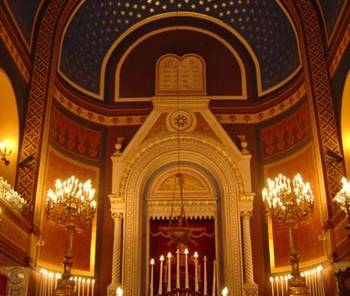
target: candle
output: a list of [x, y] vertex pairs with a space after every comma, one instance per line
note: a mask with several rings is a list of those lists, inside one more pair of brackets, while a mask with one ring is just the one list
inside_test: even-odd
[[44, 270], [42, 271], [43, 279], [43, 296], [46, 296], [46, 270]]
[[228, 289], [226, 286], [222, 291], [222, 296], [227, 296], [228, 294]]
[[39, 296], [43, 296], [42, 290], [43, 292], [43, 274], [41, 269], [40, 271], [40, 279], [39, 284], [40, 282], [39, 291]]
[[199, 291], [198, 280], [198, 253], [196, 252], [194, 253], [194, 257], [195, 273], [195, 292], [198, 292]]
[[93, 279], [92, 282], [92, 296], [94, 296], [94, 289], [95, 279]]
[[81, 277], [79, 277], [78, 280], [78, 289], [77, 296], [80, 296], [81, 280]]
[[165, 256], [161, 255], [160, 260], [160, 265], [159, 280], [159, 284], [158, 295], [162, 295], [162, 281], [163, 269], [163, 265], [164, 257]]
[[152, 258], [150, 262], [151, 268], [150, 283], [150, 296], [153, 296], [154, 294], [153, 289], [154, 291], [153, 287], [153, 283], [154, 279], [153, 281], [154, 273], [154, 266], [155, 262], [153, 258]]
[[277, 296], [279, 296], [279, 289], [280, 291], [279, 282], [279, 276], [276, 276], [275, 280], [276, 279]]
[[180, 289], [180, 252], [178, 248], [176, 252], [177, 257], [176, 264], [177, 264], [176, 267], [176, 289]]
[[119, 286], [116, 291], [116, 296], [123, 296], [123, 291]]
[[273, 277], [270, 277], [270, 280], [269, 278], [271, 285], [272, 296], [274, 296], [274, 278]]
[[213, 262], [213, 273], [212, 288], [212, 296], [215, 296], [216, 294], [216, 274], [215, 276], [216, 272], [216, 268], [215, 259]]
[[204, 269], [203, 284], [203, 294], [206, 295], [207, 295], [207, 259], [205, 255], [203, 260], [204, 262]]
[[82, 280], [82, 296], [85, 296], [85, 284], [86, 280], [84, 277]]
[[170, 252], [167, 254], [168, 264], [168, 272], [167, 287], [167, 292], [171, 292], [171, 258], [172, 256]]
[[282, 276], [280, 276], [281, 290], [281, 292], [282, 296], [284, 296], [284, 277]]
[[49, 296], [53, 295], [52, 294], [52, 272], [49, 272], [48, 277], [49, 288], [48, 292]]
[[90, 279], [87, 279], [86, 283], [87, 281], [87, 296], [89, 296], [90, 292]]
[[189, 289], [189, 281], [188, 266], [188, 256], [189, 252], [187, 248], [184, 250], [185, 258], [185, 289]]

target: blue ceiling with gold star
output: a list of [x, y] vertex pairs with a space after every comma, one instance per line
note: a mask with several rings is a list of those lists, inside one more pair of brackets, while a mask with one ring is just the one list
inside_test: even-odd
[[78, 86], [92, 93], [99, 94], [100, 88], [101, 66], [106, 55], [115, 40], [128, 29], [135, 24], [149, 17], [168, 12], [193, 12], [211, 16], [232, 27], [249, 45], [254, 52], [260, 65], [261, 84], [264, 90], [272, 87], [292, 75], [300, 65], [300, 61], [297, 38], [288, 16], [279, 2], [274, 0], [238, 0], [226, 1], [204, 0], [141, 0], [135, 1], [99, 0], [87, 0], [82, 2], [68, 24], [66, 30], [62, 44], [59, 67], [59, 71], [64, 78], [73, 85]]

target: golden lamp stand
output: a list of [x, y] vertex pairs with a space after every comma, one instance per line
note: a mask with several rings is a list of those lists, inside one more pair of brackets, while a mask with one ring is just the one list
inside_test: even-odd
[[50, 189], [47, 195], [46, 210], [48, 218], [55, 222], [62, 224], [66, 226], [67, 239], [66, 250], [63, 262], [64, 270], [62, 276], [62, 278], [57, 281], [57, 286], [54, 293], [55, 296], [76, 296], [75, 287], [75, 282], [71, 278], [71, 273], [73, 261], [73, 238], [76, 222], [80, 225], [86, 225], [90, 224], [96, 213], [96, 202], [94, 198], [95, 189], [92, 188], [91, 181], [89, 180], [84, 183], [80, 183], [76, 177], [73, 176], [63, 182], [57, 178], [55, 185], [55, 190], [53, 191]]
[[287, 225], [289, 233], [290, 249], [291, 254], [289, 260], [292, 268], [290, 280], [288, 282], [288, 296], [310, 296], [309, 288], [306, 285], [305, 278], [301, 276], [299, 268], [299, 256], [296, 249], [295, 243], [294, 232], [295, 226], [298, 221], [306, 218], [313, 209], [314, 198], [309, 183], [304, 183], [299, 173], [294, 177], [292, 181], [288, 178], [280, 174], [273, 180], [269, 179], [267, 180], [268, 186], [262, 190], [262, 196], [266, 207], [273, 216]]

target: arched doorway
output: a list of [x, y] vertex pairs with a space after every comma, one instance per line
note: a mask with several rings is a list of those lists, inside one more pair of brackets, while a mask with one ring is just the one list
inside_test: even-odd
[[[252, 201], [250, 169], [250, 155], [241, 153], [208, 109], [207, 99], [186, 101], [186, 112], [180, 115], [189, 117], [185, 120], [190, 123], [188, 129], [182, 131], [179, 136], [166, 123], [177, 117], [176, 102], [163, 99], [155, 102], [155, 108], [137, 134], [122, 153], [118, 152], [112, 157], [113, 165], [112, 192], [110, 196], [112, 213], [115, 223], [114, 247], [111, 290], [117, 285], [122, 285], [127, 295], [147, 295], [147, 279], [148, 255], [147, 231], [151, 214], [155, 216], [168, 216], [171, 207], [169, 202], [162, 203], [160, 195], [154, 200], [147, 200], [147, 196], [154, 186], [174, 171], [180, 154], [181, 160], [181, 168], [191, 177], [203, 180], [202, 184], [207, 184], [208, 195], [193, 208], [203, 208], [197, 215], [212, 215], [219, 226], [216, 230], [216, 253], [219, 264], [219, 288], [227, 286], [230, 292], [240, 296], [247, 289], [256, 288], [253, 280], [249, 220], [249, 215], [242, 214], [252, 211]], [[207, 132], [203, 135], [203, 127]], [[163, 103], [167, 108], [162, 108]]]

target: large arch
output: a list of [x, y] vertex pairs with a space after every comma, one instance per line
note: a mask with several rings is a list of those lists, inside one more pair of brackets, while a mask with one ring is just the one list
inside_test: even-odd
[[349, 121], [350, 115], [350, 70], [347, 74], [343, 91], [342, 101], [341, 112], [341, 129], [342, 139], [343, 149], [345, 160], [346, 173], [348, 178], [350, 177], [350, 119]]
[[[196, 138], [189, 137], [181, 139], [181, 159], [188, 162], [199, 163], [213, 174], [220, 187], [222, 204], [220, 210], [223, 222], [223, 240], [224, 274], [232, 276], [224, 278], [224, 284], [228, 286], [230, 291], [237, 294], [242, 294], [243, 275], [241, 271], [242, 258], [241, 249], [239, 203], [241, 194], [245, 192], [244, 183], [239, 169], [231, 157], [216, 147]], [[142, 194], [149, 175], [162, 165], [176, 161], [177, 157], [176, 143], [177, 139], [173, 137], [154, 142], [140, 151], [133, 159], [126, 169], [122, 178], [119, 196], [125, 201], [124, 247], [122, 264], [123, 268], [122, 282], [126, 293], [132, 295], [140, 295], [141, 279], [141, 248], [137, 247], [142, 240], [141, 224]]]
[[10, 79], [4, 70], [0, 67], [0, 79], [1, 101], [1, 107], [4, 112], [0, 112], [0, 142], [4, 141], [8, 141], [12, 148], [12, 153], [7, 157], [10, 162], [7, 167], [2, 161], [0, 164], [0, 175], [4, 176], [11, 185], [14, 186], [16, 175], [16, 170], [18, 154], [19, 138], [19, 119], [17, 106], [17, 102], [14, 90]]

